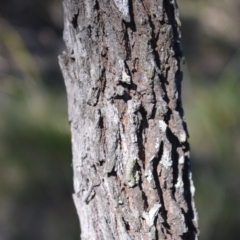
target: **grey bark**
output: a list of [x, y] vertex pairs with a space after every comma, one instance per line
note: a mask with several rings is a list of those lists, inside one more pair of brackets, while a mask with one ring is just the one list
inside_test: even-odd
[[197, 239], [198, 233], [198, 221], [193, 199], [194, 189], [189, 161], [189, 146], [187, 140], [187, 131], [181, 103], [181, 87], [182, 73], [179, 68], [182, 57], [179, 27], [181, 23], [179, 19], [177, 4], [172, 0], [64, 0], [64, 38], [67, 49], [59, 58], [60, 64], [66, 84], [72, 139], [74, 185], [75, 192], [73, 196], [81, 227], [81, 239], [101, 240], [162, 239], [172, 240]]

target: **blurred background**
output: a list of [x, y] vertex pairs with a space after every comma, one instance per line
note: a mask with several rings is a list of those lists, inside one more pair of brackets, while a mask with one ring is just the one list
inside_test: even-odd
[[[71, 195], [73, 191], [72, 181], [70, 133], [67, 118], [67, 102], [63, 79], [58, 64], [57, 57], [65, 48], [62, 39], [63, 17], [61, 0], [1, 0], [0, 5], [0, 183], [0, 240], [57, 240], [61, 239], [74, 240], [79, 239], [79, 223]], [[190, 136], [192, 169], [196, 190], [195, 198], [200, 220], [201, 240], [238, 240], [240, 233], [239, 223], [240, 219], [240, 121], [239, 101], [240, 91], [239, 85], [240, 79], [240, 31], [239, 27], [240, 17], [240, 0], [178, 0], [182, 24], [182, 39], [186, 62], [184, 66], [183, 103]]]

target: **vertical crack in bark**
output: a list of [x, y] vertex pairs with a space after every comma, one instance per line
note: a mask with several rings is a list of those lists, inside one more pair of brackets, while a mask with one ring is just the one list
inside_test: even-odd
[[171, 156], [173, 161], [172, 170], [173, 170], [172, 173], [173, 177], [172, 182], [173, 180], [173, 186], [172, 191], [174, 197], [175, 190], [175, 187], [174, 187], [177, 182], [178, 177], [178, 173], [179, 169], [178, 170], [179, 164], [179, 160], [178, 162], [179, 156], [178, 158], [177, 148], [180, 147], [179, 141], [178, 140], [176, 136], [168, 129], [166, 135], [167, 133], [167, 138], [169, 139], [172, 144], [172, 152]]
[[123, 218], [125, 217], [122, 217], [122, 219], [125, 225], [127, 231], [131, 230], [130, 229], [129, 223]]
[[143, 169], [145, 169], [145, 161], [146, 161], [145, 157], [145, 153], [146, 135], [146, 130], [148, 129], [148, 125], [147, 114], [143, 107], [141, 105], [140, 111], [141, 117], [142, 115], [142, 120], [140, 126], [138, 139], [139, 155], [139, 156], [141, 160], [143, 165]]
[[78, 27], [78, 23], [79, 11], [79, 9], [75, 15], [74, 13], [74, 15], [71, 22], [72, 24], [74, 29], [77, 29]]
[[134, 9], [133, 10], [133, 5], [135, 1], [136, 0], [129, 0], [129, 9], [130, 21], [128, 22], [123, 19], [122, 21], [127, 27], [131, 29], [132, 32], [136, 32], [135, 16]]

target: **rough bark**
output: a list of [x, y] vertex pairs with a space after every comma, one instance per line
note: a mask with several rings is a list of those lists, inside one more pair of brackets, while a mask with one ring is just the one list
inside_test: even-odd
[[183, 112], [181, 104], [181, 87], [182, 73], [179, 68], [182, 55], [179, 26], [181, 25], [175, 0], [64, 0], [64, 39], [68, 50], [59, 57], [60, 64], [64, 77], [68, 96], [69, 120], [71, 126], [73, 159], [74, 185], [75, 194], [73, 196], [80, 221], [82, 240], [95, 240], [165, 239], [169, 240], [196, 239], [198, 234], [197, 217], [193, 199], [194, 189], [190, 169], [186, 125], [183, 119]]

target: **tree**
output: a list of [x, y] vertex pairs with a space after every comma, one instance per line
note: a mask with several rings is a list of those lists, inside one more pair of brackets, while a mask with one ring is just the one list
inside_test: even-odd
[[64, 0], [64, 39], [68, 50], [59, 57], [61, 69], [64, 76], [68, 99], [69, 119], [71, 127], [73, 159], [74, 187], [75, 192], [73, 196], [80, 221], [82, 239], [112, 240], [149, 239], [197, 239], [198, 231], [198, 221], [193, 199], [194, 191], [189, 161], [189, 149], [186, 125], [183, 119], [183, 111], [181, 101], [181, 86], [182, 74], [180, 67], [182, 56], [179, 27], [180, 23], [176, 0]]

